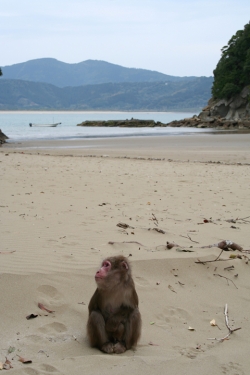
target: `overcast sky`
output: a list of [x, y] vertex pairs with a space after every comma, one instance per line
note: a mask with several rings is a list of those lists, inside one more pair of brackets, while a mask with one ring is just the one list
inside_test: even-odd
[[180, 76], [211, 76], [220, 56], [220, 50], [237, 30], [243, 29], [245, 24], [250, 21], [250, 0], [41, 0], [1, 0], [0, 5], [0, 66], [10, 65], [38, 58], [49, 57], [68, 63], [77, 63], [89, 59], [102, 60], [128, 67], [142, 68], [159, 71], [166, 74]]

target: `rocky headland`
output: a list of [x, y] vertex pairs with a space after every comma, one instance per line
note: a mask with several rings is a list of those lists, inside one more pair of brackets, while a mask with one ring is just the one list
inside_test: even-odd
[[6, 139], [8, 139], [8, 138], [1, 130], [0, 128], [0, 147], [1, 145], [1, 144], [6, 143]]
[[250, 129], [250, 86], [243, 88], [242, 92], [229, 100], [223, 99], [218, 100], [210, 99], [207, 106], [202, 110], [199, 115], [196, 115], [191, 118], [186, 118], [182, 120], [170, 122], [166, 126], [179, 127], [213, 128], [229, 130], [234, 129]]

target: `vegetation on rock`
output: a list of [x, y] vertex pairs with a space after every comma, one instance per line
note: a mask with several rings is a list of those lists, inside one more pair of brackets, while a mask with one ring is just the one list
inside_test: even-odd
[[222, 55], [214, 71], [214, 80], [212, 88], [212, 94], [214, 99], [228, 99], [240, 93], [244, 87], [250, 84], [250, 22], [244, 26], [244, 30], [238, 30], [235, 35], [232, 36], [227, 45], [222, 48]]

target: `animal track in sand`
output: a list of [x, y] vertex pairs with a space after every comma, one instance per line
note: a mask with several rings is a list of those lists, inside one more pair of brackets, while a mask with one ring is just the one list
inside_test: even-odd
[[34, 375], [39, 375], [43, 374], [41, 372], [29, 367], [30, 368], [26, 368], [22, 370], [23, 371], [19, 373], [21, 374]]
[[42, 335], [31, 334], [33, 335], [30, 335], [26, 336], [24, 340], [27, 341], [28, 341], [29, 344], [32, 343], [44, 344], [44, 341], [42, 337], [40, 336]]
[[135, 284], [139, 286], [146, 287], [144, 286], [149, 286], [150, 284], [147, 279], [140, 277], [135, 277]]
[[39, 332], [40, 331], [44, 333], [60, 333], [65, 332], [67, 331], [67, 327], [63, 324], [58, 322], [52, 322], [54, 323], [47, 324], [39, 328]]
[[164, 308], [163, 312], [155, 316], [159, 319], [159, 321], [163, 323], [187, 323], [190, 318], [190, 314], [185, 310], [184, 310], [180, 308], [170, 307], [165, 309]]
[[64, 302], [62, 295], [60, 294], [56, 288], [50, 285], [42, 285], [37, 288], [37, 290], [40, 295], [38, 298], [39, 301], [37, 302], [41, 302], [47, 304], [52, 304], [52, 306], [61, 306]]
[[186, 357], [191, 359], [195, 359], [196, 357], [199, 353], [198, 349], [193, 348], [191, 347], [187, 348], [183, 348], [176, 346], [175, 349], [177, 349], [181, 355], [186, 356]]
[[233, 375], [244, 375], [244, 373], [240, 367], [241, 366], [237, 363], [229, 362], [229, 364], [222, 365], [221, 368], [222, 370], [222, 374]]
[[56, 288], [52, 286], [48, 285], [43, 285], [39, 286], [37, 290], [42, 293], [52, 298], [58, 299], [59, 296], [60, 298], [60, 295]]
[[20, 373], [19, 371], [19, 374], [32, 375], [40, 375], [52, 373], [60, 373], [56, 368], [50, 365], [46, 364], [41, 364], [40, 366], [41, 370], [37, 370], [33, 368], [29, 367], [22, 369]]
[[50, 373], [59, 372], [55, 367], [47, 364], [41, 364], [40, 367], [43, 371]]

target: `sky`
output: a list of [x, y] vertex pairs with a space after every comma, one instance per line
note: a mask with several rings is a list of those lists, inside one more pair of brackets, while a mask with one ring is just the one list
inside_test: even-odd
[[232, 35], [250, 21], [250, 0], [244, 0], [68, 0], [0, 0], [0, 67], [11, 65], [35, 59], [49, 57], [68, 63], [78, 63], [89, 59], [105, 61], [131, 68], [140, 68], [158, 71], [166, 74], [178, 76], [211, 76], [221, 56], [221, 48], [227, 44]]

